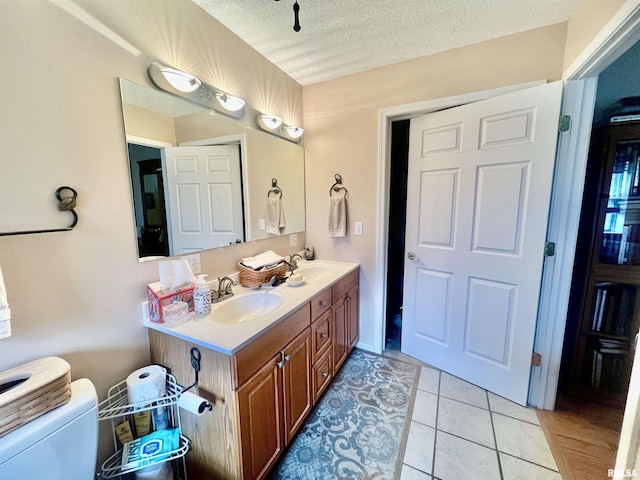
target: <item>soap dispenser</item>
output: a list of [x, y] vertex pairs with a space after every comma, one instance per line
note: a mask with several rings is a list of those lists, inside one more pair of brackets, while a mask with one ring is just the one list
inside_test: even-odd
[[204, 278], [208, 275], [204, 274], [199, 275], [195, 285], [194, 294], [194, 307], [195, 313], [205, 315], [211, 313], [211, 290], [207, 285]]

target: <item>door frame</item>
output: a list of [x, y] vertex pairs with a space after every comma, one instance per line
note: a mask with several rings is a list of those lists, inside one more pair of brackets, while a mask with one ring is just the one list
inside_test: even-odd
[[[589, 144], [598, 75], [640, 39], [640, 0], [627, 0], [561, 76], [564, 81], [574, 81], [565, 91], [562, 113], [571, 112], [572, 127], [568, 135], [560, 135], [556, 163], [563, 166], [555, 171], [548, 234], [556, 235], [557, 256], [545, 264], [536, 332], [535, 350], [543, 353], [543, 367], [537, 367], [531, 376], [529, 402], [532, 406], [552, 410], [555, 404], [570, 287], [586, 166], [585, 155]], [[384, 348], [385, 331], [387, 254], [389, 201], [391, 122], [482, 99], [536, 85], [541, 82], [523, 84], [380, 109], [378, 116], [378, 165], [377, 186], [378, 190], [377, 209], [378, 226], [376, 240], [376, 261], [377, 267], [375, 288], [374, 351], [381, 353]]]

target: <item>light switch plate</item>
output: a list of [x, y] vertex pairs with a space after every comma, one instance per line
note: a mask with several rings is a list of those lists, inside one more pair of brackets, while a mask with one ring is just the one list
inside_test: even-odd
[[363, 222], [355, 222], [355, 235], [362, 236], [363, 234]]
[[290, 235], [290, 246], [292, 247], [297, 245], [297, 234], [294, 233]]
[[259, 219], [258, 222], [258, 227], [260, 231], [264, 231], [266, 228], [265, 219]]

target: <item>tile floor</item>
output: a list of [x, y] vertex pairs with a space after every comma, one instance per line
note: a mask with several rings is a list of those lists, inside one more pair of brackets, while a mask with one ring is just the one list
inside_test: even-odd
[[562, 480], [534, 410], [520, 406], [446, 373], [423, 365], [418, 387], [400, 480]]

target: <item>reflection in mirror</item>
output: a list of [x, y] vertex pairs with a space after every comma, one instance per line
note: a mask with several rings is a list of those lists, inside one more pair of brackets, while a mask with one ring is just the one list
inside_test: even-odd
[[[240, 242], [256, 240], [303, 231], [305, 227], [304, 154], [302, 147], [252, 128], [205, 108], [169, 94], [120, 79], [138, 247], [140, 258], [187, 254]], [[273, 192], [274, 180], [279, 191]]]

